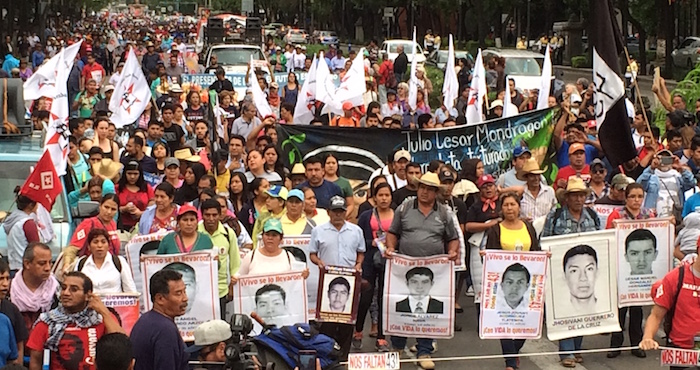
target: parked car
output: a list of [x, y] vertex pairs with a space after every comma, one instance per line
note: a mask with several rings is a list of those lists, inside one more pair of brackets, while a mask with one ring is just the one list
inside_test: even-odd
[[[407, 55], [409, 63], [412, 62], [412, 47], [413, 43], [412, 40], [403, 40], [399, 39], [397, 40], [387, 40], [382, 43], [381, 50], [387, 51], [388, 57], [391, 61], [394, 61], [398, 55], [397, 49], [400, 44], [404, 47], [404, 51]], [[419, 43], [416, 43], [416, 51], [417, 63], [422, 64], [426, 62], [426, 57], [422, 48]]]
[[[448, 50], [433, 50], [426, 59], [425, 64], [438, 68], [444, 72], [448, 59]], [[470, 61], [473, 66], [474, 59], [468, 51], [455, 50], [455, 58], [458, 59], [464, 58]]]
[[671, 55], [675, 66], [685, 67], [691, 69], [700, 61], [700, 37], [687, 37], [677, 48], [672, 51]]
[[316, 37], [314, 40], [315, 42], [324, 45], [337, 45], [339, 41], [338, 38], [337, 34], [333, 31], [318, 31], [317, 39]]
[[[34, 136], [30, 134], [24, 137], [10, 138], [0, 138], [0, 188], [4, 189], [0, 194], [0, 224], [4, 222], [7, 215], [5, 211], [17, 212], [15, 205], [15, 194], [13, 190], [18, 186], [22, 186], [43, 153], [43, 149], [41, 145], [43, 141], [39, 134]], [[57, 199], [50, 213], [52, 221], [52, 227], [55, 235], [54, 239], [47, 242], [52, 252], [54, 261], [62, 250], [70, 242], [71, 223], [73, 219], [67, 200], [67, 194], [64, 186], [64, 191]], [[1, 256], [7, 256], [7, 238], [4, 228], [0, 226], [0, 252]]]
[[544, 56], [538, 53], [526, 50], [489, 48], [482, 51], [482, 56], [485, 64], [495, 57], [501, 57], [505, 58], [505, 75], [514, 79], [516, 87], [521, 90], [539, 89], [541, 84], [542, 66], [544, 62]]
[[281, 30], [284, 26], [282, 23], [278, 23], [274, 22], [267, 24], [264, 28], [264, 36], [266, 36], [279, 37]]
[[305, 30], [301, 29], [290, 29], [287, 33], [285, 37], [285, 41], [288, 43], [295, 44], [306, 44], [308, 41], [308, 36]]

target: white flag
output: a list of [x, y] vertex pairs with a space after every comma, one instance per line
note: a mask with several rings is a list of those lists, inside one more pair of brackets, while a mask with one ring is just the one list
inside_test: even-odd
[[552, 73], [552, 65], [550, 53], [550, 49], [551, 48], [547, 47], [545, 52], [543, 68], [542, 69], [541, 85], [540, 86], [537, 104], [537, 109], [543, 109], [548, 107], [548, 99], [551, 87]]
[[332, 76], [323, 54], [322, 51], [317, 62], [315, 92], [315, 99], [326, 104], [333, 104], [334, 100], [335, 90], [336, 90], [332, 80]]
[[[81, 41], [63, 49], [39, 67], [35, 73], [23, 84], [23, 99], [26, 101], [32, 101], [44, 97], [52, 98], [58, 94], [58, 89], [57, 84], [66, 84], [67, 79], [81, 45]], [[64, 81], [57, 78], [57, 75], [60, 69], [68, 68]]]
[[351, 67], [343, 77], [339, 86], [335, 91], [332, 104], [328, 104], [323, 108], [322, 113], [326, 113], [331, 112], [337, 114], [343, 114], [342, 105], [346, 102], [351, 102], [354, 107], [363, 105], [363, 95], [366, 91], [366, 86], [364, 68], [364, 56], [363, 50], [360, 50], [351, 65]]
[[251, 53], [249, 72], [248, 79], [253, 96], [253, 100], [257, 109], [258, 114], [263, 118], [269, 115], [272, 115], [272, 110], [267, 99], [267, 97], [260, 87], [255, 71], [253, 55]]
[[115, 125], [118, 128], [131, 124], [139, 119], [151, 99], [151, 90], [136, 56], [133, 48], [129, 50], [123, 70], [115, 88], [109, 103], [109, 109], [112, 113], [110, 119]]
[[506, 76], [505, 94], [503, 101], [503, 110], [502, 117], [505, 118], [515, 116], [519, 114], [519, 109], [516, 105], [512, 103], [511, 98], [511, 94], [509, 80], [508, 76]]
[[69, 148], [68, 138], [70, 134], [68, 123], [70, 113], [67, 92], [67, 80], [75, 59], [74, 49], [64, 48], [57, 56], [59, 57], [56, 63], [57, 67], [55, 79], [55, 95], [53, 95], [49, 117], [49, 123], [46, 129], [45, 143], [44, 150], [49, 152], [58, 176], [66, 175], [67, 159]]
[[466, 114], [468, 125], [471, 125], [479, 123], [483, 121], [483, 107], [484, 99], [487, 93], [486, 86], [484, 66], [480, 48], [475, 60], [474, 73], [473, 72], [470, 88], [468, 104]]
[[316, 98], [316, 74], [318, 61], [315, 55], [312, 63], [298, 97], [296, 103], [293, 120], [293, 124], [308, 124], [313, 120], [315, 109], [311, 110], [314, 106]]
[[452, 34], [450, 34], [449, 39], [448, 60], [446, 66], [442, 94], [443, 92], [443, 103], [449, 112], [453, 109], [455, 100], [458, 98], [459, 92], [459, 84], [455, 70], [455, 54]]
[[415, 26], [413, 32], [412, 55], [412, 59], [410, 71], [409, 85], [408, 98], [407, 102], [411, 110], [416, 110], [417, 100], [418, 80], [416, 76], [417, 63], [416, 50], [416, 30]]

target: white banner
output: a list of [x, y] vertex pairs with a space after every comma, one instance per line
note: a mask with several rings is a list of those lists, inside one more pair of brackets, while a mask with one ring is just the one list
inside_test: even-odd
[[186, 287], [188, 302], [185, 314], [174, 319], [184, 341], [194, 341], [194, 329], [204, 322], [220, 318], [220, 307], [218, 293], [218, 275], [217, 262], [211, 252], [198, 252], [187, 254], [159, 255], [143, 256], [141, 266], [145, 299], [144, 299], [146, 311], [153, 309], [149, 289], [149, 282], [152, 275], [163, 269], [170, 269], [181, 273]]
[[616, 209], [620, 209], [623, 207], [621, 206], [610, 205], [598, 204], [594, 204], [592, 207], [596, 212], [599, 216], [601, 223], [602, 227], [606, 227], [604, 226], [607, 225], [607, 220], [611, 213]]
[[651, 288], [653, 283], [661, 279], [673, 268], [674, 230], [673, 224], [667, 219], [635, 220], [624, 221], [615, 219], [615, 225], [617, 244], [618, 272], [617, 276], [618, 294], [618, 306], [623, 307], [637, 305], [653, 305], [651, 294]]
[[[145, 292], [143, 282], [143, 274], [141, 268], [140, 257], [147, 255], [156, 255], [160, 241], [168, 232], [162, 232], [153, 234], [139, 235], [132, 237], [125, 247], [125, 255], [131, 269], [135, 284], [138, 292]], [[141, 294], [140, 299], [140, 311], [145, 313], [145, 294]]]
[[485, 339], [536, 339], [541, 336], [542, 320], [544, 313], [544, 292], [548, 259], [545, 252], [515, 252], [487, 250], [484, 257], [483, 276], [483, 286], [481, 300], [480, 325], [480, 338]]
[[546, 288], [546, 314], [548, 339], [553, 340], [621, 331], [618, 320], [617, 296], [615, 230], [609, 230], [541, 238], [542, 250], [551, 250], [551, 262], [548, 269]]
[[[251, 275], [239, 277], [234, 289], [234, 312], [249, 315], [254, 311], [268, 324], [274, 324], [279, 328], [283, 326], [308, 322], [306, 294], [306, 286], [301, 272], [288, 272], [288, 273], [264, 275]], [[253, 334], [261, 334], [262, 328], [254, 319]]]
[[[308, 306], [308, 317], [316, 317], [317, 293], [319, 283], [320, 270], [310, 259], [309, 247], [310, 241], [310, 235], [306, 235], [304, 236], [287, 236], [283, 237], [280, 247], [285, 249], [291, 253], [297, 262], [304, 263], [309, 270], [309, 275], [306, 281], [306, 287]], [[258, 246], [262, 246], [262, 241], [261, 237], [258, 237]]]
[[452, 338], [454, 325], [454, 269], [453, 262], [445, 255], [429, 257], [411, 257], [400, 255], [396, 255], [391, 259], [386, 261], [385, 288], [384, 296], [386, 300], [382, 313], [385, 317], [383, 324], [384, 334], [420, 338]]

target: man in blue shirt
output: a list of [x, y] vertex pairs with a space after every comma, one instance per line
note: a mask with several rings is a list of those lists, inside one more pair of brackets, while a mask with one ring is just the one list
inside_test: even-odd
[[[321, 269], [330, 266], [350, 267], [360, 271], [364, 259], [365, 245], [364, 235], [360, 227], [346, 221], [347, 211], [346, 201], [342, 196], [336, 195], [330, 199], [328, 210], [330, 221], [313, 229], [309, 246], [310, 260]], [[350, 324], [330, 323], [322, 323], [319, 331], [335, 339], [341, 347], [340, 361], [347, 360], [355, 325]], [[346, 305], [353, 306], [354, 292], [348, 291], [349, 298]]]
[[306, 177], [307, 180], [296, 187], [297, 189], [301, 189], [305, 187], [311, 188], [316, 195], [318, 208], [328, 209], [330, 203], [330, 199], [334, 196], [342, 196], [342, 191], [339, 186], [324, 179], [325, 174], [322, 161], [317, 157], [311, 157], [305, 161]]

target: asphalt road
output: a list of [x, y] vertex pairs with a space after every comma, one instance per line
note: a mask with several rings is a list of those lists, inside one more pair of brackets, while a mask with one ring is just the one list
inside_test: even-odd
[[[455, 332], [454, 338], [447, 340], [438, 340], [438, 350], [432, 358], [440, 358], [460, 356], [501, 355], [499, 340], [481, 340], [478, 335], [476, 310], [472, 297], [466, 297], [463, 292], [459, 297], [459, 302], [464, 309], [463, 313], [457, 315], [457, 323], [462, 326], [462, 332]], [[644, 359], [637, 358], [626, 352], [614, 359], [608, 359], [605, 352], [584, 354], [584, 363], [576, 365], [576, 370], [658, 370], [660, 362], [659, 351], [650, 351]], [[488, 369], [505, 369], [505, 364], [502, 358], [495, 359], [480, 359], [472, 360], [436, 362], [436, 369], [444, 370], [460, 370], [469, 368]], [[542, 356], [521, 357], [520, 370], [563, 370], [557, 355], [546, 355]], [[533, 354], [549, 352], [556, 352], [558, 348], [557, 342], [552, 342], [546, 339], [546, 327], [541, 339], [527, 341], [521, 353], [526, 354]], [[610, 335], [595, 335], [583, 338], [583, 350], [609, 348]], [[374, 352], [374, 338], [368, 338], [369, 324], [365, 329], [365, 337], [363, 343], [363, 352]], [[401, 364], [402, 369], [420, 369], [411, 362]], [[629, 346], [628, 338], [626, 334], [624, 346]], [[647, 306], [644, 311], [646, 317], [650, 310]], [[413, 340], [409, 339], [408, 346], [415, 344]]]

